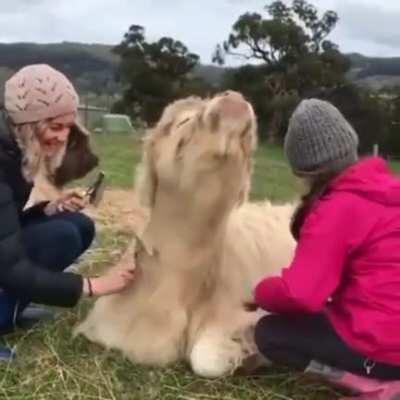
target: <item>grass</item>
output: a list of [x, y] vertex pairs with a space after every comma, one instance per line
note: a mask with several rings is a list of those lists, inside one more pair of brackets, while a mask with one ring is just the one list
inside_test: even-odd
[[134, 166], [140, 161], [141, 153], [140, 140], [130, 135], [115, 135], [111, 136], [105, 135], [97, 135], [93, 141], [94, 150], [101, 160], [101, 168], [106, 172], [107, 178], [107, 185], [117, 187], [128, 188], [133, 185], [134, 177]]
[[392, 161], [391, 163], [390, 161], [390, 166], [393, 172], [397, 174], [400, 174], [400, 162], [396, 161]]
[[259, 200], [267, 198], [275, 202], [289, 201], [296, 197], [301, 189], [301, 185], [298, 179], [294, 177], [283, 157], [283, 150], [279, 147], [269, 147], [264, 145], [259, 147], [255, 156], [255, 162], [253, 174], [252, 190], [250, 194], [250, 199]]
[[[260, 146], [255, 156], [255, 166], [253, 176], [253, 182], [251, 196], [252, 199], [261, 199], [268, 198], [273, 201], [286, 201], [294, 198], [300, 187], [299, 182], [292, 175], [286, 163], [283, 159], [283, 150], [279, 147], [274, 147]], [[93, 144], [95, 149], [101, 160], [101, 168], [107, 173], [107, 184], [114, 187], [124, 188], [128, 188], [132, 187], [134, 180], [134, 167], [140, 160], [141, 154], [140, 141], [131, 136], [121, 135], [110, 137], [106, 135], [98, 135], [95, 139]], [[84, 181], [87, 182], [89, 178]]]
[[[17, 346], [17, 359], [9, 365], [0, 363], [0, 399], [13, 400], [89, 399], [112, 400], [158, 399], [171, 400], [322, 400], [337, 398], [332, 389], [317, 383], [307, 381], [301, 376], [282, 369], [273, 369], [267, 374], [253, 378], [237, 377], [215, 380], [205, 380], [194, 376], [185, 364], [166, 369], [145, 368], [133, 365], [116, 352], [105, 350], [81, 337], [72, 338], [72, 329], [84, 316], [91, 304], [91, 300], [84, 300], [73, 310], [61, 310], [56, 322], [44, 325], [27, 332], [19, 332], [3, 338], [4, 343]], [[280, 149], [262, 147], [257, 151], [252, 198], [259, 199], [267, 196], [274, 200], [289, 200], [295, 196], [299, 187], [284, 161]], [[98, 136], [95, 141], [95, 146], [102, 159], [102, 167], [107, 174], [109, 186], [129, 189], [133, 184], [133, 164], [139, 160], [140, 148], [137, 141], [130, 137], [116, 136]], [[118, 258], [128, 242], [128, 235], [117, 227], [103, 231], [83, 260], [84, 268], [89, 274], [100, 270]]]

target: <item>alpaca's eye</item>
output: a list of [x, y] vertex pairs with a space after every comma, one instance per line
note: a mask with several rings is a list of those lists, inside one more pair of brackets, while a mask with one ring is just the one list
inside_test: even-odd
[[190, 136], [185, 136], [181, 137], [176, 146], [176, 149], [175, 153], [177, 157], [180, 157], [182, 155], [184, 147], [187, 146], [190, 141], [191, 141], [192, 135], [188, 135]]
[[221, 162], [226, 161], [228, 158], [228, 154], [226, 153], [217, 152], [212, 154], [212, 158], [214, 161]]
[[178, 123], [177, 128], [181, 127], [183, 125], [188, 122], [191, 118], [189, 117], [187, 118], [182, 121]]

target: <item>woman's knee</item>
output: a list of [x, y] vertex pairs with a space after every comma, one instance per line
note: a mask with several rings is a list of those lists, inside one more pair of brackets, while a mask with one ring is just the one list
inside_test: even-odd
[[273, 316], [267, 315], [260, 319], [256, 325], [255, 330], [255, 342], [259, 350], [263, 353], [269, 350], [273, 346], [276, 339], [275, 331], [274, 326], [274, 320]]
[[81, 249], [82, 245], [81, 234], [78, 228], [73, 224], [66, 222], [60, 222], [56, 227], [54, 233], [58, 238], [59, 240], [64, 242], [64, 243], [69, 245], [69, 247], [74, 248]]
[[59, 255], [60, 259], [65, 258], [69, 260], [68, 262], [62, 263], [66, 266], [71, 263], [82, 254], [84, 245], [82, 240], [81, 233], [75, 225], [65, 221], [60, 221], [52, 226], [53, 229], [52, 234], [54, 235], [55, 247]]
[[59, 218], [69, 223], [75, 227], [80, 236], [81, 243], [82, 247], [81, 250], [82, 252], [89, 248], [95, 236], [95, 225], [92, 219], [82, 213], [76, 212], [71, 212], [67, 213], [60, 214]]
[[23, 232], [23, 239], [29, 256], [32, 260], [45, 268], [52, 269], [63, 270], [73, 263], [80, 255], [83, 251], [83, 245], [80, 232], [75, 225], [63, 220], [54, 220], [46, 223], [30, 227]]
[[91, 218], [86, 215], [82, 213], [76, 213], [76, 217], [78, 222], [78, 228], [81, 234], [81, 236], [83, 247], [83, 251], [84, 251], [88, 248], [89, 248], [92, 243], [95, 236], [95, 226], [94, 222]]
[[270, 315], [261, 319], [256, 326], [255, 331], [255, 339], [256, 345], [261, 354], [271, 362], [275, 364], [283, 365], [291, 367], [297, 370], [304, 370], [310, 361], [309, 358], [296, 348], [296, 343], [293, 343], [292, 333], [284, 319], [277, 315]]
[[265, 355], [269, 354], [270, 355], [279, 349], [279, 351], [286, 348], [290, 348], [295, 344], [296, 338], [292, 336], [297, 334], [293, 331], [293, 324], [290, 324], [288, 320], [284, 316], [278, 315], [267, 315], [259, 320], [255, 328], [255, 342], [260, 352]]
[[13, 321], [18, 301], [16, 297], [7, 292], [0, 290], [0, 335], [7, 332], [13, 325]]

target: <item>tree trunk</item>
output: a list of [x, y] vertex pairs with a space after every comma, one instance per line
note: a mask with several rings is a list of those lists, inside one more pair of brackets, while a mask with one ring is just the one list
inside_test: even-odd
[[281, 125], [282, 113], [279, 111], [274, 111], [272, 115], [267, 134], [267, 143], [270, 144], [276, 144], [278, 141], [280, 125]]

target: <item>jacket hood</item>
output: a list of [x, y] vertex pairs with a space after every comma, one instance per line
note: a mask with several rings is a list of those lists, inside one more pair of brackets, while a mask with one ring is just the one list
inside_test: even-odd
[[400, 206], [400, 179], [392, 173], [386, 161], [379, 157], [368, 157], [360, 160], [348, 168], [331, 182], [330, 188], [335, 191], [344, 191], [353, 193], [378, 203], [391, 206]]
[[0, 109], [0, 145], [3, 150], [9, 155], [16, 158], [21, 158], [21, 152], [16, 140], [12, 132], [7, 123], [6, 118], [4, 113]]

